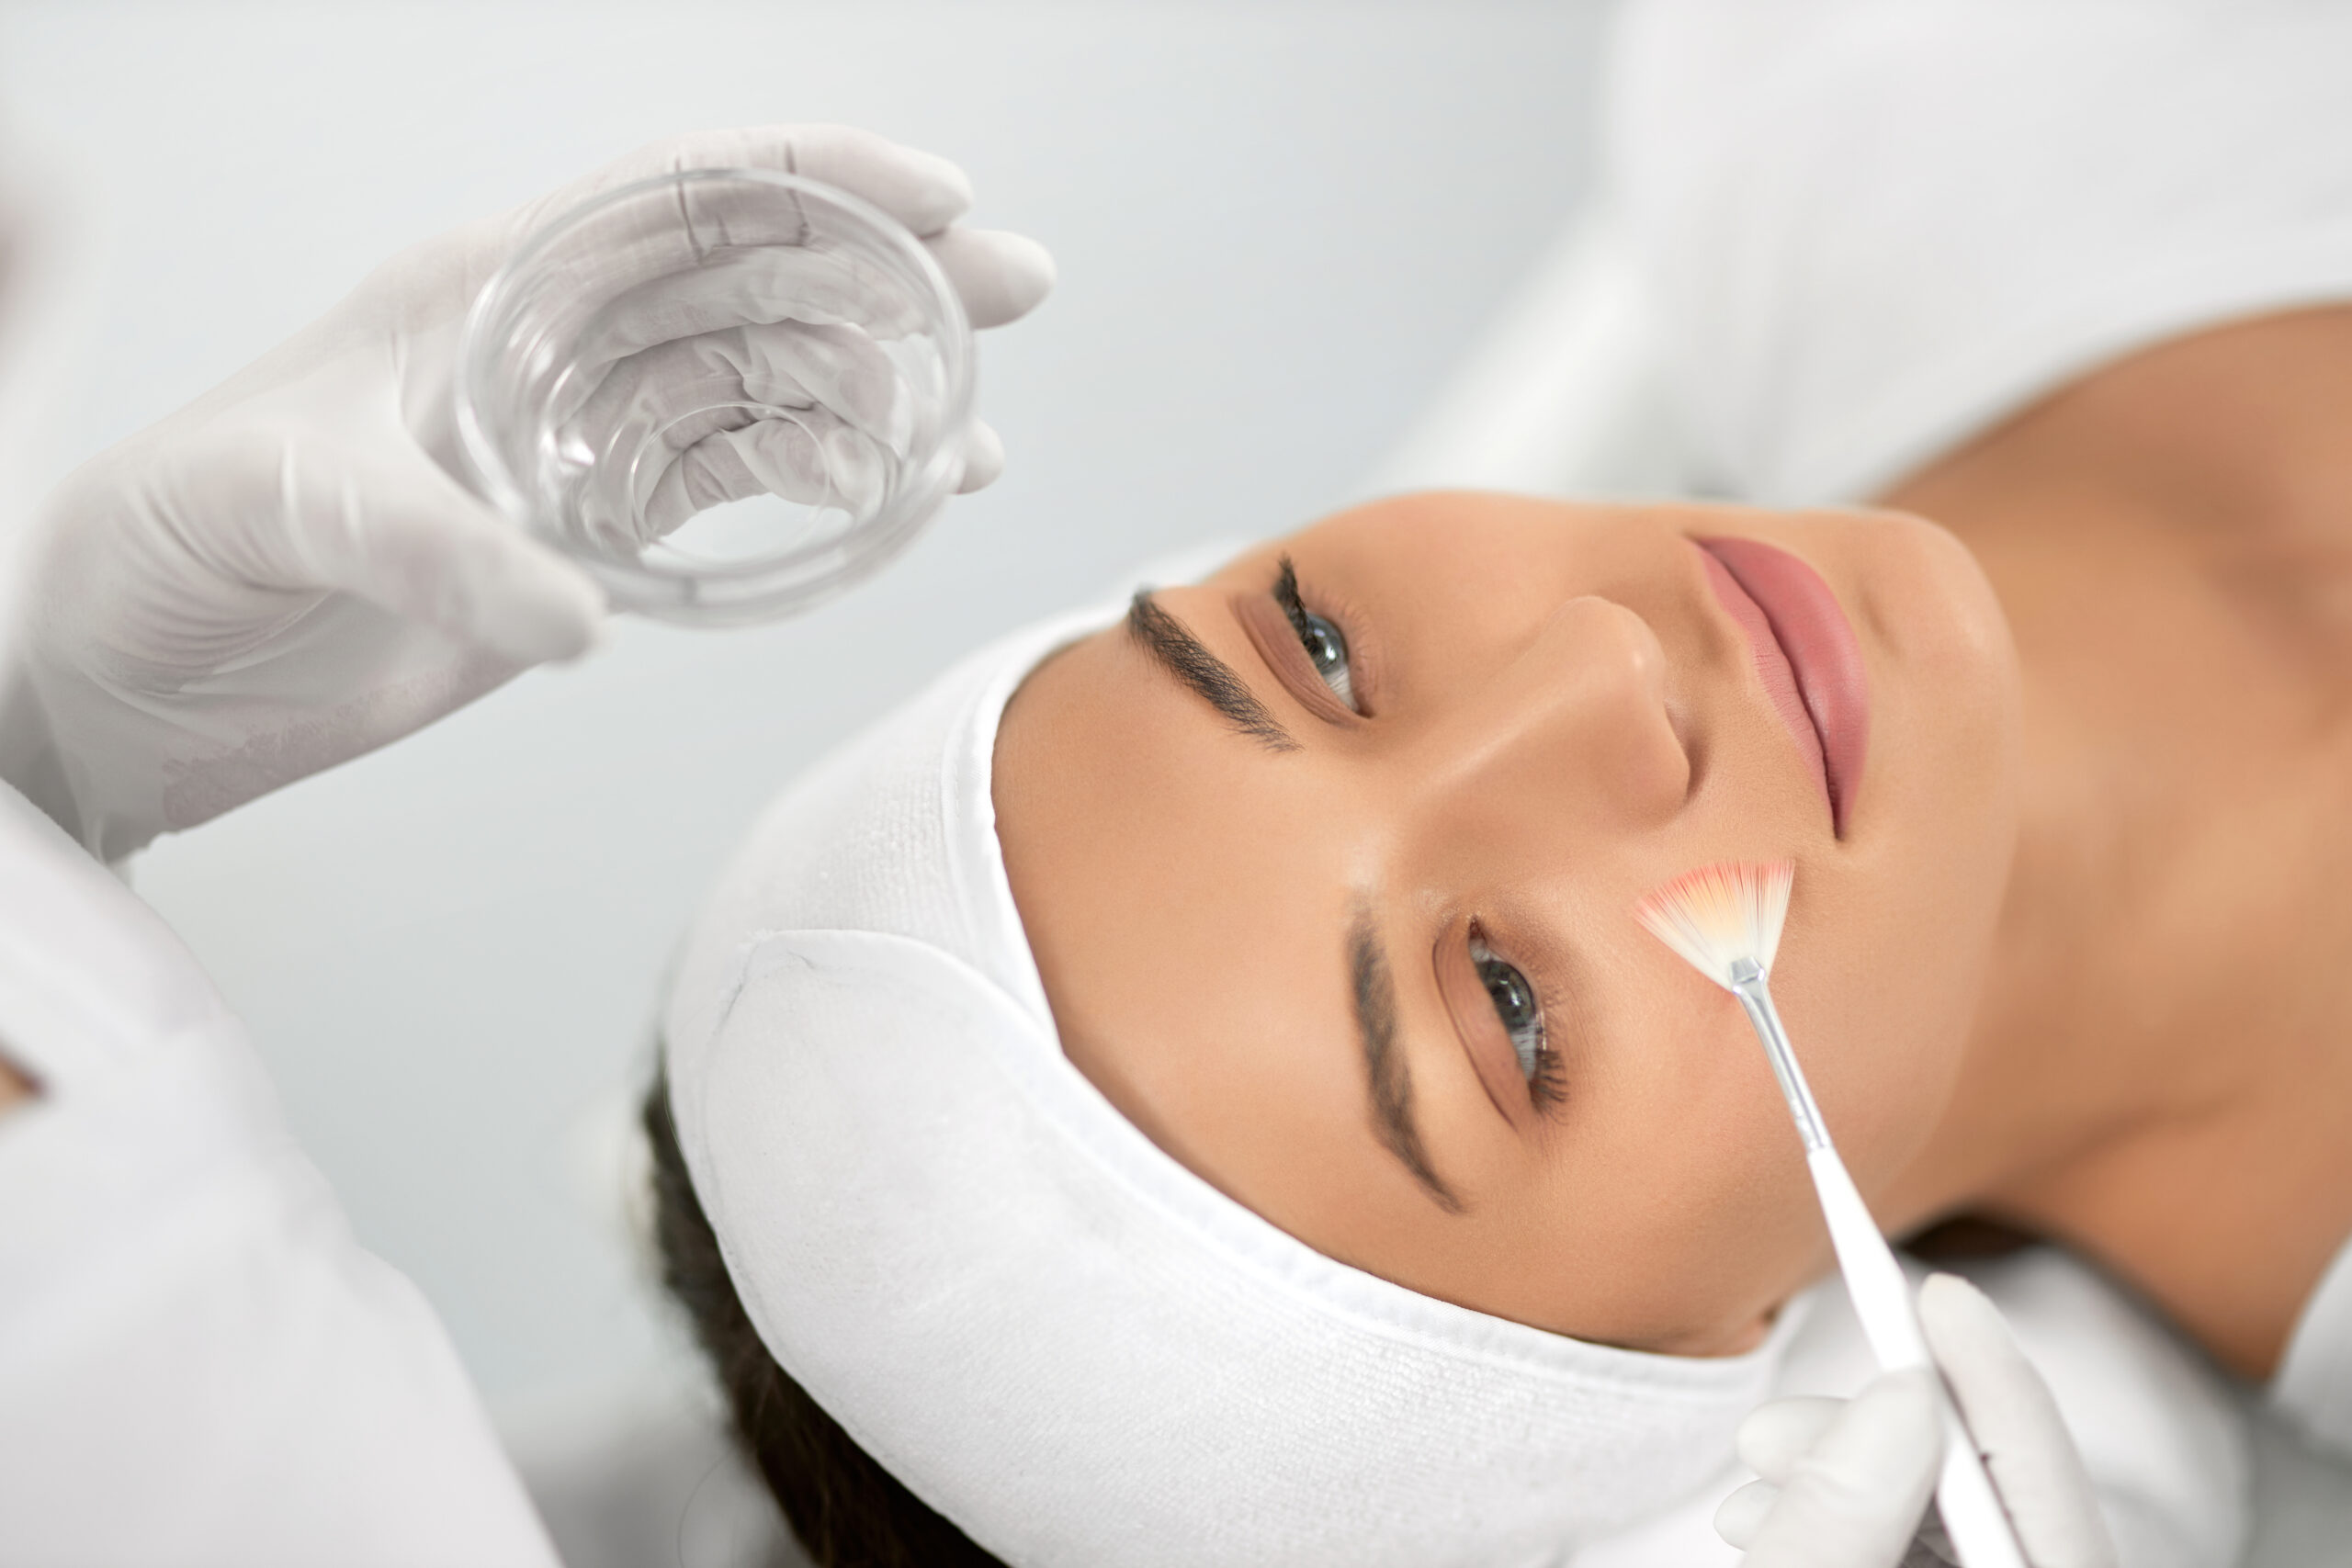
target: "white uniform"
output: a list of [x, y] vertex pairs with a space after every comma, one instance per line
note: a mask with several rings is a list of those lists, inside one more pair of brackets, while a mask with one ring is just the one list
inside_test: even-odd
[[0, 1113], [0, 1563], [14, 1565], [273, 1564], [553, 1568], [555, 1556], [433, 1311], [403, 1276], [356, 1245], [327, 1185], [294, 1145], [241, 1027], [180, 942], [150, 909], [13, 791], [0, 785], [0, 1053], [38, 1083], [38, 1099]]

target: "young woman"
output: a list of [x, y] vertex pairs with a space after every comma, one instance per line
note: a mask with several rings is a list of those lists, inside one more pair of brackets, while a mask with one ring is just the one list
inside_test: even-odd
[[[1726, 1399], [1828, 1258], [1788, 1117], [1736, 1010], [1631, 921], [1639, 896], [1705, 861], [1791, 859], [1797, 888], [1774, 987], [1848, 1163], [1891, 1235], [1971, 1215], [2063, 1243], [2128, 1284], [2320, 1438], [2352, 1449], [2352, 992], [2343, 985], [2352, 688], [2352, 175], [2342, 95], [2324, 79], [2352, 23], [2315, 8], [1870, 6], [1655, 6], [1636, 15], [1619, 56], [1616, 164], [1667, 321], [1690, 441], [1724, 491], [1776, 503], [1873, 497], [1886, 511], [1574, 506], [1480, 495], [1409, 496], [1351, 513], [999, 654], [933, 716], [899, 720], [783, 803], [699, 928], [673, 1008], [668, 1088], [651, 1105], [671, 1268], [717, 1350], [752, 1447], [804, 1536], [834, 1561], [981, 1561], [956, 1526], [1016, 1561], [1280, 1561], [1278, 1532], [1231, 1526], [1224, 1553], [1170, 1542], [1183, 1517], [1210, 1531], [1218, 1497], [1319, 1521], [1290, 1560], [1544, 1561], [1655, 1505], [1682, 1474], [1636, 1483], [1609, 1461], [1636, 1424], [1555, 1430], [1487, 1390], [1493, 1445], [1443, 1391], [1482, 1356], [1525, 1380], [1591, 1378], [1589, 1403]], [[1355, 1399], [1380, 1357], [1333, 1350], [1350, 1376], [1318, 1382], [1279, 1354], [1291, 1320], [1251, 1291], [1304, 1279], [1316, 1346], [1424, 1334], [1444, 1352], [1385, 1404]], [[1201, 1192], [1189, 1194], [1024, 1065], [1001, 1101], [960, 1055], [1027, 1029]], [[1444, 1518], [1432, 1499], [1351, 1536], [1290, 1475], [1409, 1477], [1416, 1450], [1471, 1503]], [[1218, 1267], [1134, 1239], [1172, 1212], [1232, 1255], [1240, 1348], [1154, 1298]], [[911, 1233], [878, 1195], [914, 1170], [975, 1243]], [[1575, 1506], [1478, 1488], [1516, 1453], [1539, 1454]], [[866, 1115], [888, 1182], [807, 1100], [835, 1092]], [[859, 1031], [910, 1075], [895, 1100], [825, 1036]], [[844, 957], [842, 928], [949, 954]], [[869, 1235], [888, 1284], [838, 1285]], [[1562, 1362], [1513, 1328], [1623, 1358]], [[1170, 1404], [1241, 1459], [1187, 1449]], [[1085, 1452], [1091, 1473], [1057, 1490], [1034, 1474]], [[938, 1328], [957, 1312], [995, 1325], [983, 1346]], [[1113, 1152], [1070, 1175], [1061, 1136]], [[1111, 1385], [1123, 1342], [1149, 1400]], [[914, 771], [916, 816], [876, 814]], [[1713, 1416], [1674, 1428], [1722, 1459]], [[793, 1164], [764, 1138], [832, 1151]], [[1216, 1202], [1302, 1247], [1283, 1253]], [[1035, 1436], [1080, 1426], [1091, 1450]]]

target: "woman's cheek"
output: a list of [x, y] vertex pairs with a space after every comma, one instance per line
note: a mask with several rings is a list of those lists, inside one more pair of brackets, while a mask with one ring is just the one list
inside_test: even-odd
[[1915, 910], [1884, 910], [1849, 928], [1836, 963], [1815, 961], [1798, 972], [1775, 976], [1775, 988], [1799, 1059], [1843, 1158], [1866, 1194], [1907, 1167], [1930, 1139], [1958, 1077], [1969, 1016], [1967, 1000], [1978, 962], [1974, 944], [1939, 942], [1932, 933], [1939, 920]]
[[1661, 984], [1632, 992], [1604, 1045], [1612, 1067], [1588, 1077], [1581, 1111], [1572, 1107], [1560, 1130], [1575, 1168], [1564, 1182], [1585, 1218], [1589, 1253], [1623, 1283], [1616, 1316], [1659, 1349], [1697, 1343], [1770, 1307], [1818, 1271], [1825, 1244], [1801, 1145], [1760, 1047], [1732, 997], [1692, 977], [1692, 985]]

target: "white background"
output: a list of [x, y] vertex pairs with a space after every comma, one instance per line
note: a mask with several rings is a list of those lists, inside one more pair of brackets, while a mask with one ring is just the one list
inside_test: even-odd
[[136, 867], [136, 884], [185, 933], [258, 1034], [300, 1134], [339, 1189], [364, 1239], [424, 1285], [492, 1399], [508, 1407], [647, 1375], [676, 1352], [619, 1223], [612, 1132], [646, 1069], [663, 964], [697, 894], [761, 802], [806, 761], [989, 634], [1077, 600], [1144, 557], [1205, 537], [1285, 530], [1346, 499], [1575, 205], [1586, 172], [1598, 5], [1494, 3], [893, 3], [146, 5], [77, 1], [0, 6], [0, 101], [15, 144], [67, 175], [87, 256], [87, 314], [46, 461], [60, 469], [187, 399], [295, 329], [391, 250], [464, 218], [513, 203], [660, 134], [707, 125], [832, 118], [956, 157], [979, 190], [978, 221], [1032, 232], [1057, 254], [1061, 288], [1035, 319], [986, 341], [980, 401], [1010, 447], [1006, 479], [962, 502], [885, 579], [803, 621], [759, 632], [691, 633], [631, 623], [586, 667], [534, 674], [426, 734], [160, 845]]

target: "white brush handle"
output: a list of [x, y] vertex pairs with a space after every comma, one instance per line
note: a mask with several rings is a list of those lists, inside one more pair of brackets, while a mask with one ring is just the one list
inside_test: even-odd
[[[1908, 1279], [1877, 1226], [1834, 1147], [1826, 1145], [1808, 1153], [1808, 1164], [1855, 1313], [1882, 1370], [1915, 1367], [1935, 1368], [1917, 1319]], [[1945, 1528], [1965, 1568], [2030, 1568], [1972, 1436], [1961, 1420], [1947, 1389], [1940, 1399], [1945, 1425], [1945, 1450], [1937, 1495]]]

